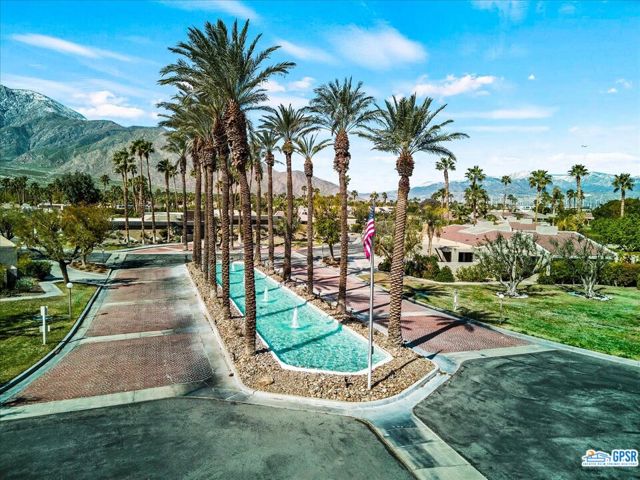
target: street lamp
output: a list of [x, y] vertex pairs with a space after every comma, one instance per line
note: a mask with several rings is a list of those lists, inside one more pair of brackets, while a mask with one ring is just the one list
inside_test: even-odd
[[68, 282], [66, 285], [67, 290], [68, 288], [69, 298], [69, 319], [73, 318], [72, 317], [72, 302], [71, 291], [73, 287], [73, 283], [72, 282]]

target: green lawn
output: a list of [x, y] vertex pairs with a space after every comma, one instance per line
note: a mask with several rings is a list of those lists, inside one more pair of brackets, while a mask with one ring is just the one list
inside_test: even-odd
[[[0, 303], [0, 384], [6, 382], [34, 364], [56, 346], [65, 336], [82, 311], [97, 287], [79, 284], [74, 285], [72, 299], [72, 320], [68, 315], [68, 297], [62, 284], [57, 284], [64, 293], [62, 296], [31, 300], [23, 300]], [[42, 335], [39, 329], [41, 324], [40, 311], [40, 305], [48, 305], [49, 317], [48, 321], [52, 331], [48, 333], [46, 345], [42, 345]]]
[[[417, 301], [449, 311], [452, 307], [454, 288], [458, 291], [459, 314], [507, 329], [570, 345], [627, 358], [640, 359], [640, 290], [632, 288], [603, 287], [602, 292], [613, 298], [609, 301], [603, 302], [569, 295], [562, 287], [535, 285], [523, 286], [522, 290], [530, 296], [526, 299], [504, 299], [502, 317], [500, 313], [500, 301], [495, 293], [501, 290], [499, 285], [445, 285], [408, 277], [405, 281], [405, 294]], [[377, 283], [386, 285], [386, 274], [377, 274]]]

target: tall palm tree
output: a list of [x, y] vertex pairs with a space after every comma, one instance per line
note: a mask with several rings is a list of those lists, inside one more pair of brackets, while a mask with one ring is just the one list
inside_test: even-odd
[[352, 190], [350, 193], [352, 201], [356, 201], [358, 197], [358, 191], [356, 190]]
[[388, 197], [388, 196], [387, 192], [382, 192], [381, 196], [383, 203], [383, 205], [386, 205]]
[[576, 192], [572, 189], [568, 189], [566, 192], [566, 196], [568, 200], [569, 206], [571, 206], [571, 202], [573, 201], [573, 207], [575, 210], [576, 204]]
[[340, 244], [340, 273], [338, 295], [338, 311], [346, 314], [346, 294], [348, 250], [347, 195], [347, 175], [351, 156], [349, 150], [349, 133], [362, 133], [364, 128], [368, 123], [376, 118], [376, 110], [373, 109], [374, 103], [374, 98], [366, 94], [362, 88], [362, 81], [353, 86], [352, 79], [348, 78], [342, 81], [336, 80], [320, 86], [314, 89], [315, 96], [310, 103], [309, 110], [314, 116], [315, 124], [330, 131], [335, 138], [333, 144], [335, 153], [334, 168], [338, 173], [339, 178], [340, 214], [341, 239]]
[[590, 172], [588, 170], [583, 164], [577, 164], [572, 166], [568, 173], [570, 176], [574, 177], [576, 181], [577, 191], [576, 196], [578, 203], [578, 211], [582, 211], [582, 201], [583, 197], [582, 186], [582, 181], [584, 177], [588, 176]]
[[624, 217], [625, 202], [626, 190], [632, 190], [634, 186], [634, 181], [629, 173], [623, 173], [615, 176], [612, 184], [614, 188], [614, 192], [620, 191], [621, 196], [620, 211], [620, 218]]
[[167, 143], [165, 150], [178, 156], [177, 164], [180, 173], [182, 186], [182, 229], [184, 249], [186, 252], [188, 249], [188, 238], [187, 234], [188, 230], [187, 215], [187, 200], [186, 183], [187, 161], [188, 148], [186, 127], [184, 123], [179, 128], [167, 134]]
[[254, 258], [257, 265], [262, 265], [261, 242], [262, 208], [262, 186], [263, 172], [261, 156], [261, 145], [256, 135], [252, 134], [250, 142], [252, 171], [253, 170], [256, 183], [256, 230], [255, 251]]
[[177, 163], [172, 163], [170, 167], [169, 174], [171, 180], [173, 184], [173, 204], [174, 212], [178, 207], [178, 191], [176, 183], [176, 178], [178, 175], [178, 167], [179, 161], [175, 162]]
[[[230, 32], [220, 19], [216, 24], [206, 23], [203, 31], [193, 27], [188, 30], [188, 41], [180, 43], [170, 50], [183, 57], [174, 64], [163, 68], [160, 73], [165, 77], [161, 82], [177, 84], [187, 83], [192, 88], [220, 98], [224, 103], [223, 117], [225, 134], [230, 145], [230, 161], [237, 171], [240, 185], [242, 210], [245, 219], [251, 219], [251, 199], [246, 170], [249, 152], [246, 111], [258, 106], [267, 99], [265, 82], [274, 75], [287, 73], [294, 64], [287, 62], [264, 66], [271, 54], [279, 48], [274, 46], [262, 51], [255, 50], [261, 35], [248, 41], [248, 20], [241, 28], [235, 21]], [[250, 221], [244, 221], [243, 228], [245, 303], [245, 346], [249, 354], [255, 354], [256, 328], [256, 302], [254, 272], [252, 226]]]
[[450, 202], [449, 171], [455, 171], [456, 167], [456, 160], [452, 158], [444, 157], [436, 162], [436, 169], [443, 172], [444, 177], [445, 189], [445, 197], [444, 195], [445, 204], [444, 206], [448, 213], [449, 210]]
[[[145, 223], [144, 219], [146, 206], [145, 191], [144, 185], [140, 184], [142, 188], [138, 188], [138, 193], [139, 197], [138, 202], [141, 218], [141, 243], [145, 245]], [[143, 161], [146, 141], [141, 138], [133, 141], [130, 148], [132, 155], [137, 155], [139, 159], [139, 171], [141, 176], [143, 176]]]
[[170, 174], [173, 166], [169, 159], [165, 158], [158, 162], [157, 167], [157, 172], [164, 174], [165, 182], [165, 191], [166, 199], [165, 198], [166, 207], [167, 235], [166, 240], [169, 244], [171, 235], [170, 210], [170, 190], [169, 186]]
[[310, 124], [310, 117], [305, 114], [303, 110], [294, 109], [290, 104], [287, 107], [280, 105], [262, 118], [261, 130], [271, 130], [283, 144], [280, 148], [285, 155], [287, 180], [287, 190], [286, 227], [284, 247], [283, 278], [285, 281], [289, 281], [291, 277], [291, 253], [292, 241], [294, 232], [292, 231], [293, 221], [293, 200], [292, 169], [292, 156], [294, 149], [294, 142], [302, 135], [309, 130]]
[[103, 187], [103, 193], [107, 191], [106, 190], [110, 182], [110, 178], [109, 175], [105, 174], [103, 174], [100, 178], [99, 180]]
[[486, 178], [486, 175], [480, 167], [476, 165], [468, 169], [464, 176], [470, 181], [470, 192], [469, 196], [471, 203], [474, 226], [477, 222], [478, 214], [478, 206], [480, 197], [482, 196], [483, 190], [479, 184]]
[[512, 178], [508, 175], [503, 175], [500, 180], [504, 187], [503, 198], [503, 213], [504, 213], [506, 209], [507, 192], [508, 184], [509, 186], [512, 182]]
[[123, 182], [124, 205], [125, 225], [125, 231], [126, 243], [128, 247], [130, 242], [129, 223], [128, 198], [128, 186], [129, 180], [128, 175], [135, 165], [134, 160], [127, 149], [122, 149], [114, 153], [112, 158], [115, 168], [115, 172], [121, 174]]
[[273, 217], [273, 167], [275, 162], [275, 158], [273, 152], [276, 148], [278, 137], [270, 130], [261, 130], [256, 133], [256, 138], [259, 143], [263, 153], [267, 167], [267, 218], [268, 223], [267, 228], [268, 232], [268, 260], [269, 268], [273, 268], [274, 262], [274, 240]]
[[295, 144], [295, 149], [304, 159], [304, 171], [307, 183], [306, 187], [307, 203], [307, 292], [312, 295], [313, 291], [313, 240], [314, 236], [313, 221], [313, 186], [312, 182], [313, 172], [313, 157], [329, 145], [330, 145], [330, 140], [317, 141], [317, 136], [313, 135], [308, 135], [296, 139]]
[[432, 241], [434, 236], [440, 237], [446, 222], [445, 221], [443, 208], [427, 204], [423, 209], [420, 216], [420, 220], [424, 226], [427, 234], [428, 242], [427, 252], [428, 256], [432, 256]]
[[545, 170], [540, 169], [532, 172], [531, 173], [528, 179], [531, 188], [536, 188], [536, 196], [534, 218], [534, 223], [537, 223], [538, 215], [540, 208], [540, 197], [541, 193], [546, 187], [548, 185], [552, 183], [552, 178], [550, 174]]
[[407, 204], [411, 178], [414, 168], [414, 155], [420, 152], [455, 158], [454, 154], [443, 145], [447, 142], [468, 137], [463, 133], [450, 133], [442, 130], [453, 121], [447, 120], [440, 123], [433, 122], [435, 118], [447, 105], [431, 110], [432, 99], [428, 97], [421, 104], [417, 103], [416, 94], [399, 100], [394, 97], [392, 101], [386, 100], [384, 108], [378, 108], [379, 113], [375, 121], [375, 127], [368, 128], [365, 136], [373, 142], [375, 149], [386, 152], [391, 152], [398, 156], [396, 163], [396, 169], [400, 177], [398, 187], [395, 215], [394, 239], [390, 275], [390, 310], [388, 328], [389, 342], [398, 347], [402, 345], [401, 315], [404, 268], [404, 247], [407, 213]]

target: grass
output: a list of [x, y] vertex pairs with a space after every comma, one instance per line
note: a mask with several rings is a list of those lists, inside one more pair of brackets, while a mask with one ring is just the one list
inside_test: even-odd
[[[48, 353], [64, 338], [83, 310], [97, 287], [89, 285], [78, 284], [74, 285], [72, 297], [72, 319], [68, 314], [68, 298], [66, 290], [62, 284], [57, 284], [65, 294], [58, 297], [50, 297], [41, 299], [21, 300], [0, 303], [0, 384], [6, 382], [34, 364]], [[38, 330], [41, 325], [40, 308], [41, 304], [48, 306], [50, 331], [47, 335], [47, 344], [42, 346], [42, 333]]]
[[[496, 295], [502, 288], [498, 285], [470, 285], [442, 284], [409, 277], [405, 279], [405, 294], [418, 302], [433, 306], [451, 312], [454, 290], [458, 291], [458, 314], [514, 331], [582, 348], [627, 358], [640, 359], [640, 290], [635, 288], [603, 287], [601, 292], [611, 297], [610, 301], [602, 302], [569, 295], [566, 289], [559, 286], [525, 285], [521, 290], [530, 296], [525, 299], [504, 298], [501, 316], [500, 300]], [[388, 288], [387, 273], [379, 273], [375, 275], [377, 283]]]

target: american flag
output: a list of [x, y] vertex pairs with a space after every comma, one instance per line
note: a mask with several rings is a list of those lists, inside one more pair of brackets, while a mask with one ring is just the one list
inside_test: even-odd
[[362, 240], [365, 254], [366, 258], [370, 260], [372, 253], [372, 247], [373, 237], [375, 234], [375, 229], [374, 214], [375, 210], [372, 205], [369, 215]]

